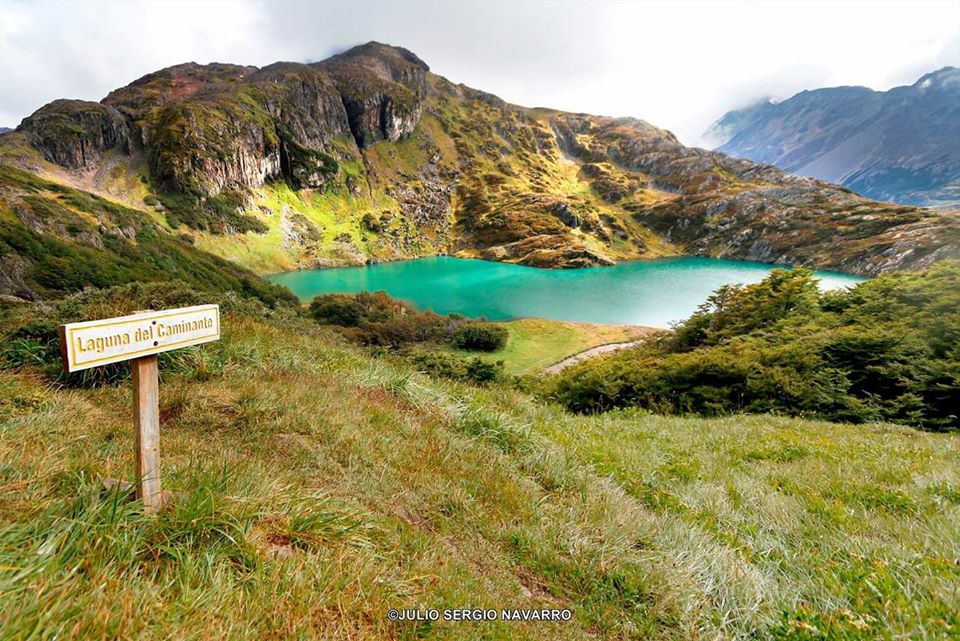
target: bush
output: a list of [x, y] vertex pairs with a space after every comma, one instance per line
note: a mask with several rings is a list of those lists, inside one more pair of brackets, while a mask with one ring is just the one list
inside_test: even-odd
[[410, 359], [419, 370], [429, 375], [481, 384], [485, 384], [501, 380], [504, 375], [504, 365], [503, 361], [490, 362], [479, 358], [463, 359], [450, 354], [440, 353], [416, 354]]
[[484, 351], [494, 351], [505, 346], [508, 333], [504, 327], [489, 323], [472, 321], [458, 314], [442, 316], [430, 311], [421, 312], [405, 302], [394, 299], [382, 291], [372, 293], [364, 292], [353, 294], [330, 294], [317, 296], [309, 305], [309, 314], [318, 322], [335, 327], [339, 333], [353, 342], [366, 346], [401, 347], [423, 343], [451, 344], [462, 349]]
[[367, 323], [381, 323], [418, 315], [417, 310], [408, 304], [391, 297], [382, 291], [372, 293], [364, 292], [356, 294], [332, 294], [316, 296], [309, 306], [309, 313], [317, 322], [344, 327], [357, 327]]
[[492, 323], [470, 323], [462, 326], [456, 331], [453, 337], [453, 344], [457, 347], [462, 349], [492, 352], [502, 348], [506, 345], [508, 333], [506, 328]]
[[548, 393], [571, 409], [580, 412], [604, 411], [620, 407], [639, 407], [659, 413], [715, 415], [735, 412], [776, 413], [851, 422], [894, 421], [934, 430], [958, 429], [960, 400], [960, 263], [943, 263], [923, 273], [890, 275], [860, 284], [852, 290], [820, 293], [810, 271], [775, 272], [758, 285], [721, 288], [672, 335], [602, 359], [594, 359], [568, 369], [547, 385]]
[[320, 323], [334, 326], [337, 331], [352, 341], [367, 346], [401, 347], [419, 343], [452, 343], [463, 327], [480, 325], [455, 314], [441, 316], [430, 311], [420, 312], [407, 303], [394, 299], [382, 291], [372, 293], [319, 295], [310, 303], [309, 314]]

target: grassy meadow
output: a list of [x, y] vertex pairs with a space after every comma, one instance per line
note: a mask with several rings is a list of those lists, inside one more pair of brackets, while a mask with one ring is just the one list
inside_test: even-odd
[[[39, 346], [24, 348], [14, 368], [8, 346], [0, 376], [0, 626], [4, 639], [416, 639], [945, 639], [960, 636], [960, 440], [956, 433], [929, 433], [886, 424], [852, 426], [764, 416], [734, 416], [712, 419], [667, 418], [627, 410], [579, 417], [503, 386], [479, 387], [424, 377], [393, 357], [374, 358], [325, 328], [283, 311], [253, 311], [226, 298], [222, 341], [176, 353], [162, 362], [161, 405], [164, 484], [176, 497], [170, 509], [151, 519], [117, 494], [100, 490], [103, 477], [132, 477], [129, 383], [82, 387], [51, 384]], [[468, 607], [572, 608], [571, 623], [400, 623], [387, 620], [387, 609]], [[51, 310], [130, 312], [147, 299], [168, 303], [164, 290], [132, 287], [92, 305], [83, 293]], [[23, 306], [6, 313], [6, 328], [41, 322]]]
[[[526, 318], [500, 323], [507, 328], [509, 334], [506, 347], [484, 356], [493, 360], [503, 360], [506, 373], [517, 375], [533, 374], [568, 357], [600, 345], [636, 340], [645, 333], [644, 328], [621, 325], [604, 325], [536, 318]], [[449, 347], [446, 351], [466, 357], [477, 353]]]

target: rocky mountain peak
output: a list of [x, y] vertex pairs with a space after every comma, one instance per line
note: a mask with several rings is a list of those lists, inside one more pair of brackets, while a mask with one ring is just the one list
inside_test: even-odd
[[429, 66], [407, 49], [370, 41], [314, 65], [332, 74], [339, 89], [348, 117], [351, 131], [359, 147], [366, 147], [382, 140], [396, 141], [412, 132], [420, 118], [422, 102], [426, 92], [426, 82]]
[[911, 85], [880, 91], [854, 86], [826, 88], [804, 91], [778, 103], [765, 103], [725, 114], [705, 135], [721, 152], [755, 161], [773, 164], [789, 172], [839, 183], [869, 197], [909, 204], [954, 207], [960, 199], [960, 68], [945, 67], [923, 76]]
[[103, 152], [117, 148], [129, 153], [129, 127], [123, 115], [113, 107], [94, 102], [78, 100], [58, 99], [46, 105], [22, 121], [18, 129], [24, 133], [29, 143], [41, 152], [46, 159], [69, 169], [89, 169], [97, 165]]
[[408, 49], [374, 41], [365, 44], [356, 46], [340, 54], [335, 55], [318, 64], [327, 66], [348, 63], [359, 64], [377, 73], [381, 78], [397, 82], [401, 81], [401, 76], [417, 72], [424, 74], [430, 70], [429, 66], [420, 58]]

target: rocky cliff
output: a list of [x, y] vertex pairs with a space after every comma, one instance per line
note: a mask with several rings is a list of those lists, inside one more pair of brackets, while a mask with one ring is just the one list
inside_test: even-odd
[[745, 109], [729, 112], [716, 122], [706, 136], [715, 141], [720, 152], [756, 161], [774, 164], [789, 172], [839, 183], [869, 197], [908, 204], [955, 207], [960, 203], [960, 69], [948, 67], [925, 75], [912, 85], [879, 92], [863, 87], [836, 87], [802, 92], [783, 102], [762, 101]]
[[98, 103], [75, 100], [56, 100], [40, 109], [22, 122], [19, 128], [25, 135], [30, 144], [40, 151], [46, 159], [69, 169], [85, 169], [98, 166], [103, 152], [117, 148], [129, 153], [129, 126], [123, 115], [112, 107]]
[[720, 256], [815, 266], [869, 274], [919, 266], [960, 253], [960, 223], [956, 214], [874, 202], [822, 181], [792, 176], [772, 166], [682, 146], [671, 133], [634, 118], [611, 118], [519, 107], [432, 74], [425, 63], [406, 49], [371, 42], [316, 64], [278, 63], [262, 68], [187, 63], [153, 73], [109, 94], [102, 102], [54, 101], [0, 139], [0, 161], [132, 205], [163, 224], [171, 236], [261, 271], [344, 264], [446, 253], [549, 267], [600, 265], [625, 259], [684, 254]]

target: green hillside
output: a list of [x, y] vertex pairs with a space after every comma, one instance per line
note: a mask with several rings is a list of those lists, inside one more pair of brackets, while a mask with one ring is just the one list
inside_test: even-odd
[[[884, 424], [851, 426], [763, 416], [733, 416], [708, 420], [667, 418], [626, 411], [591, 417], [572, 415], [506, 387], [475, 387], [429, 379], [390, 357], [375, 358], [282, 306], [273, 311], [229, 294], [218, 299], [224, 309], [223, 340], [163, 359], [161, 374], [162, 457], [166, 488], [176, 493], [173, 508], [152, 519], [99, 486], [103, 477], [131, 477], [128, 385], [50, 384], [43, 339], [59, 321], [139, 310], [147, 301], [163, 306], [211, 300], [176, 285], [137, 285], [75, 295], [44, 309], [21, 305], [3, 311], [3, 367], [0, 371], [0, 610], [4, 639], [90, 638], [637, 639], [748, 638], [808, 639], [955, 638], [960, 632], [960, 442], [955, 434], [935, 434]], [[393, 623], [387, 609], [468, 607], [572, 608], [572, 623]]]
[[763, 413], [768, 412], [846, 422], [891, 421], [934, 430], [960, 429], [960, 263], [948, 260], [922, 272], [886, 275], [849, 289], [823, 292], [809, 270], [775, 270], [762, 282], [746, 286], [721, 286], [698, 310], [672, 332], [610, 357], [589, 361], [569, 369], [549, 386], [551, 395], [575, 411], [601, 411], [616, 407], [641, 407], [660, 414], [720, 415], [734, 412]]
[[179, 280], [199, 289], [214, 292], [232, 291], [254, 296], [270, 304], [297, 300], [288, 290], [268, 283], [248, 270], [194, 247], [188, 238], [177, 237], [166, 227], [143, 213], [90, 193], [68, 187], [0, 163], [0, 267], [0, 293], [28, 300], [57, 297], [87, 287], [105, 287], [129, 282]]

